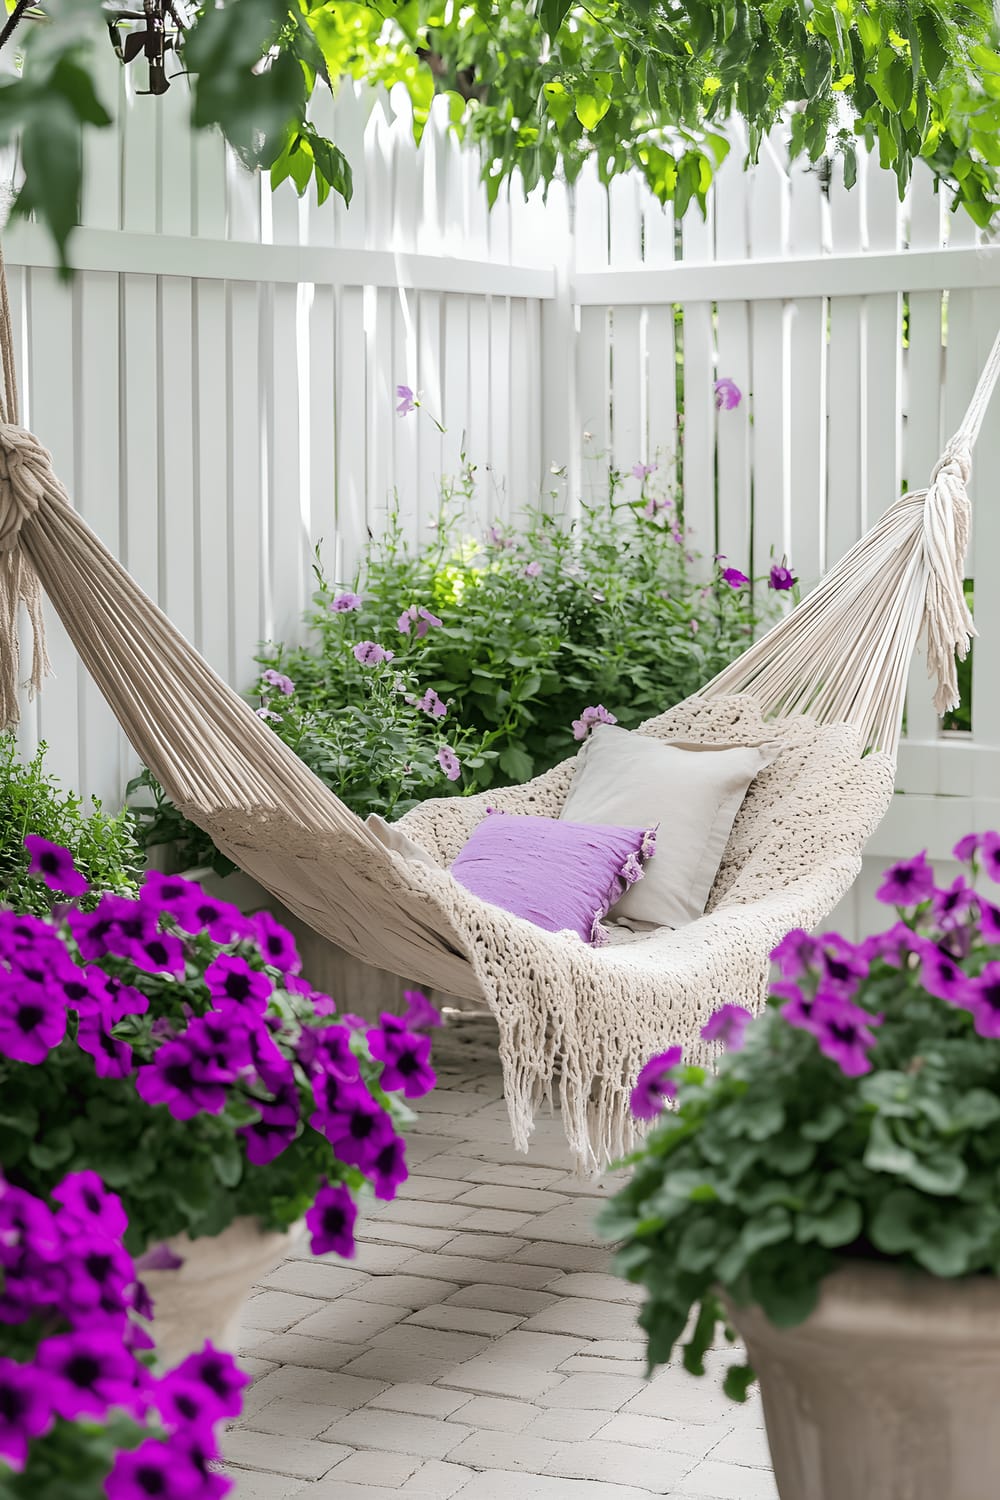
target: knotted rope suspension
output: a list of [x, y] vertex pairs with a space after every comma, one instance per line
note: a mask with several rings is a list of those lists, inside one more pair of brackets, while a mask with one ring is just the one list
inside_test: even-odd
[[810, 714], [825, 722], [846, 722], [859, 730], [864, 745], [897, 754], [910, 662], [921, 633], [926, 639], [928, 676], [936, 680], [934, 703], [939, 715], [959, 704], [956, 659], [965, 659], [976, 631], [964, 594], [964, 566], [970, 531], [971, 506], [967, 490], [972, 450], [1000, 372], [1000, 337], [998, 333], [964, 420], [932, 472], [928, 488], [901, 496], [833, 568], [801, 604], [701, 691], [706, 698], [749, 692], [770, 715]]
[[10, 308], [3, 257], [0, 249], [0, 365], [3, 379], [0, 394], [0, 730], [13, 728], [19, 720], [18, 682], [19, 668], [18, 613], [23, 604], [33, 634], [32, 662], [27, 685], [32, 697], [41, 689], [43, 678], [52, 670], [46, 648], [41, 585], [36, 571], [20, 547], [20, 530], [26, 519], [37, 512], [47, 491], [69, 499], [53, 472], [50, 455], [26, 429], [20, 427]]

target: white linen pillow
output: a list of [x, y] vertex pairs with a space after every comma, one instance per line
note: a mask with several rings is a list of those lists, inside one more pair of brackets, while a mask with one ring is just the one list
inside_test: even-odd
[[644, 874], [609, 912], [609, 921], [623, 919], [674, 928], [688, 924], [703, 915], [738, 812], [753, 779], [780, 754], [781, 744], [721, 746], [667, 741], [599, 723], [579, 753], [574, 777], [560, 817], [580, 823], [649, 827], [658, 823], [656, 852], [646, 863]]

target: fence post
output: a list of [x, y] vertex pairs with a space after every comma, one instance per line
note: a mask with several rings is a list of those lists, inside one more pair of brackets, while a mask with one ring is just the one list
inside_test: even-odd
[[539, 482], [543, 505], [556, 513], [573, 514], [581, 496], [580, 454], [578, 436], [576, 376], [576, 333], [572, 286], [575, 267], [573, 222], [574, 204], [572, 194], [560, 183], [551, 184], [545, 218], [549, 257], [555, 271], [555, 297], [541, 303], [541, 378], [540, 382], [541, 438]]

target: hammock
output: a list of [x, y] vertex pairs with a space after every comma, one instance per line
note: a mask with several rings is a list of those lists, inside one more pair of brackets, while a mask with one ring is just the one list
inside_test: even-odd
[[737, 820], [705, 916], [691, 925], [593, 949], [568, 936], [548, 933], [470, 895], [446, 870], [489, 804], [505, 811], [558, 815], [574, 773], [572, 758], [524, 786], [426, 802], [401, 820], [402, 829], [427, 852], [426, 861], [402, 857], [335, 797], [208, 666], [77, 515], [36, 438], [18, 426], [10, 318], [0, 256], [0, 344], [4, 390], [0, 422], [0, 723], [17, 720], [17, 613], [22, 601], [34, 627], [33, 690], [46, 672], [39, 589], [41, 584], [133, 745], [185, 815], [210, 835], [222, 851], [315, 930], [366, 962], [447, 995], [484, 1001], [495, 1014], [514, 1144], [527, 1151], [536, 1110], [557, 1095], [568, 1142], [580, 1168], [594, 1172], [634, 1143], [627, 1095], [648, 1056], [681, 1041], [690, 1060], [708, 1056], [698, 1032], [718, 1003], [731, 999], [757, 1009], [766, 993], [770, 951], [791, 927], [817, 925], [846, 892], [860, 870], [862, 848], [891, 801], [909, 662], [923, 628], [939, 713], [957, 704], [955, 652], [965, 656], [974, 627], [963, 597], [963, 562], [968, 538], [970, 453], [1000, 368], [999, 336], [965, 419], [923, 490], [902, 496], [793, 612], [696, 695], [636, 731], [665, 738], [712, 743], [774, 740], [777, 718], [783, 750], [753, 784]]

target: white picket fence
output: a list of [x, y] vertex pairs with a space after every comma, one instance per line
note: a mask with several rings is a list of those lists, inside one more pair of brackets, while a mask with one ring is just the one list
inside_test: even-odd
[[[1000, 318], [1000, 248], [984, 244], [965, 217], [950, 218], [924, 173], [900, 207], [893, 178], [867, 163], [854, 191], [787, 164], [775, 146], [745, 175], [739, 141], [721, 172], [705, 220], [693, 209], [679, 227], [636, 180], [620, 180], [607, 192], [586, 172], [570, 198], [559, 186], [525, 204], [516, 189], [489, 213], [474, 157], [453, 145], [437, 108], [418, 152], [405, 99], [344, 90], [320, 117], [355, 162], [356, 197], [349, 211], [332, 198], [323, 206], [249, 177], [213, 136], [190, 136], [179, 84], [163, 100], [138, 99], [109, 54], [105, 90], [120, 99], [118, 124], [93, 138], [83, 225], [72, 246], [78, 277], [63, 286], [41, 230], [19, 225], [6, 238], [26, 420], [48, 445], [83, 514], [224, 676], [245, 687], [259, 639], [294, 637], [310, 591], [314, 547], [337, 578], [349, 578], [369, 530], [378, 531], [394, 491], [409, 535], [418, 538], [436, 515], [440, 481], [474, 465], [478, 508], [484, 521], [537, 502], [563, 509], [606, 487], [608, 471], [657, 460], [666, 479], [682, 442], [684, 504], [702, 550], [759, 573], [783, 553], [808, 586], [907, 485], [923, 485], [942, 443], [958, 422]], [[839, 921], [854, 929], [872, 924], [872, 886], [885, 860], [924, 846], [941, 859], [961, 832], [1000, 822], [1000, 592], [989, 586], [1000, 551], [1000, 405], [979, 440], [972, 577], [978, 577], [972, 735], [941, 736], [919, 674], [914, 676], [896, 801]], [[25, 714], [23, 748], [48, 740], [50, 765], [69, 783], [116, 803], [135, 760], [53, 621], [56, 680]], [[725, 375], [745, 393], [736, 410], [716, 412], [712, 382]], [[412, 386], [423, 404], [405, 417], [395, 412], [397, 384]]]

